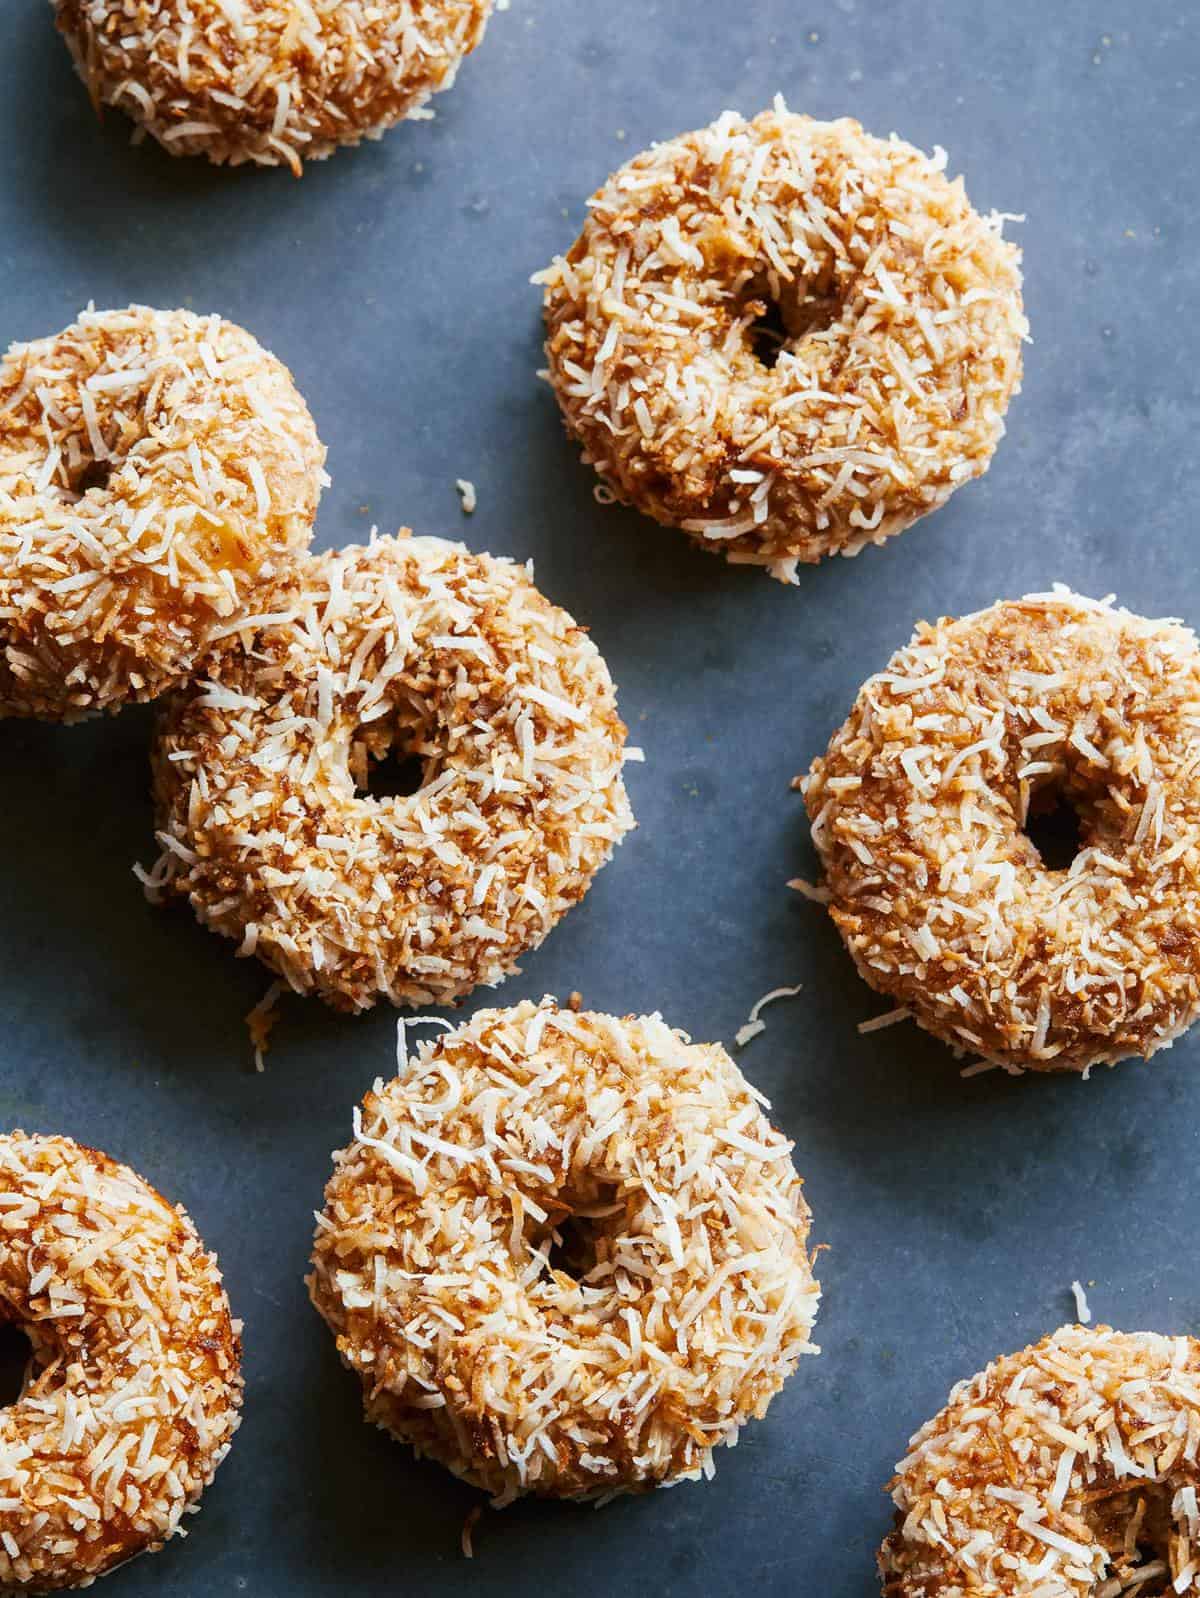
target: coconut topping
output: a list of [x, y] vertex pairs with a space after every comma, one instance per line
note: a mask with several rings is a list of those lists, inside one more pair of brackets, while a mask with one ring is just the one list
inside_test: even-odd
[[367, 1417], [506, 1503], [523, 1492], [590, 1499], [712, 1473], [712, 1451], [761, 1414], [810, 1344], [819, 1294], [806, 1249], [810, 1219], [787, 1141], [767, 1120], [762, 1102], [719, 1045], [695, 1045], [656, 1016], [621, 1018], [563, 1009], [549, 1000], [479, 1013], [465, 1027], [420, 1045], [400, 1078], [377, 1084], [355, 1116], [355, 1140], [337, 1156], [315, 1240], [311, 1296], [335, 1334], [342, 1359], [362, 1378]]
[[[316, 992], [337, 1007], [360, 1010], [384, 996], [395, 1004], [444, 1003], [504, 978], [580, 897], [633, 822], [622, 779], [624, 732], [606, 665], [582, 628], [540, 594], [525, 567], [437, 539], [400, 536], [302, 560], [245, 631], [248, 648], [216, 658], [166, 711], [153, 757], [161, 857], [144, 879], [151, 897], [186, 896], [202, 921], [263, 960], [298, 992]], [[419, 767], [416, 792], [374, 797], [374, 773], [405, 756]]]
[[0, 1294], [4, 1316], [28, 1334], [33, 1354], [21, 1396], [0, 1412], [0, 1588], [36, 1592], [82, 1584], [174, 1535], [224, 1457], [239, 1423], [241, 1391], [239, 1324], [232, 1321], [215, 1260], [204, 1249], [189, 1218], [123, 1165], [65, 1138], [28, 1136], [18, 1131], [0, 1137]]
[[1194, 1339], [1069, 1326], [1016, 1355], [1001, 1358], [953, 1390], [946, 1408], [915, 1435], [891, 1485], [897, 1527], [884, 1543], [878, 1561], [887, 1598], [1114, 1598], [1200, 1593], [1200, 1465], [1200, 1345]]
[[432, 114], [421, 109], [432, 94], [452, 85], [460, 60], [480, 43], [492, 0], [337, 0], [336, 4], [291, 0], [55, 0], [58, 24], [95, 105], [112, 105], [128, 115], [173, 155], [204, 155], [217, 164], [287, 165], [299, 177], [304, 161], [326, 157], [338, 147], [377, 137], [400, 120]]
[[[1200, 1014], [1200, 653], [1193, 633], [1173, 621], [1152, 621], [1061, 588], [927, 626], [860, 690], [854, 709], [804, 783], [814, 842], [824, 864], [831, 914], [864, 979], [952, 1046], [1014, 1069], [1077, 1070], [1165, 1047]], [[1073, 812], [1079, 847], [1070, 860], [1046, 862], [1030, 834], [1039, 815], [1057, 806]]]
[[986, 468], [1003, 430], [1003, 414], [1019, 384], [1024, 336], [1018, 250], [1001, 238], [1002, 218], [974, 213], [959, 180], [947, 180], [943, 150], [931, 158], [900, 140], [872, 138], [850, 119], [824, 123], [788, 112], [781, 102], [750, 122], [728, 111], [709, 127], [657, 145], [620, 168], [591, 199], [589, 220], [571, 250], [543, 272], [549, 373], [568, 427], [603, 480], [605, 499], [617, 497], [732, 561], [763, 566], [782, 581], [794, 581], [796, 566], [834, 552], [849, 554], [905, 528]]
[[287, 369], [242, 329], [217, 317], [134, 306], [122, 311], [86, 312], [64, 333], [11, 348], [0, 364], [0, 712], [63, 720], [153, 697], [178, 684], [256, 605], [256, 596], [311, 539], [325, 452]]

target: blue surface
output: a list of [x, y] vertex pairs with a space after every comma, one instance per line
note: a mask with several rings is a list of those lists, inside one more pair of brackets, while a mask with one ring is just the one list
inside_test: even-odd
[[[1148, 612], [1200, 617], [1196, 540], [1200, 244], [1190, 163], [1200, 138], [1196, 14], [1180, 0], [1011, 0], [993, 7], [937, 1], [512, 0], [429, 124], [413, 124], [305, 175], [220, 172], [131, 145], [120, 117], [98, 129], [41, 0], [7, 0], [0, 78], [0, 341], [53, 332], [89, 300], [213, 309], [245, 324], [292, 367], [331, 453], [317, 542], [337, 545], [401, 523], [535, 561], [541, 586], [594, 630], [648, 764], [629, 773], [640, 828], [519, 978], [467, 1007], [579, 989], [594, 1009], [659, 1010], [699, 1038], [730, 1038], [766, 988], [804, 982], [740, 1059], [795, 1142], [822, 1241], [822, 1346], [707, 1484], [591, 1510], [529, 1503], [483, 1519], [471, 1565], [458, 1554], [459, 1527], [477, 1496], [359, 1422], [358, 1394], [303, 1293], [312, 1213], [356, 1099], [393, 1061], [393, 1016], [350, 1019], [289, 999], [264, 1076], [252, 1074], [243, 1018], [268, 978], [183, 913], [148, 909], [129, 867], [153, 855], [146, 774], [147, 711], [76, 729], [0, 724], [3, 862], [0, 968], [0, 1125], [75, 1134], [110, 1150], [187, 1205], [224, 1266], [235, 1311], [245, 1318], [248, 1388], [244, 1426], [186, 1541], [111, 1578], [113, 1595], [507, 1595], [742, 1594], [867, 1598], [890, 1509], [880, 1490], [910, 1433], [959, 1377], [1071, 1317], [1070, 1280], [1087, 1281], [1096, 1315], [1129, 1329], [1200, 1330], [1195, 1234], [1200, 1031], [1155, 1061], [1080, 1080], [959, 1079], [952, 1057], [909, 1025], [859, 1037], [855, 1024], [885, 1007], [861, 985], [822, 913], [785, 890], [786, 878], [815, 869], [793, 776], [823, 747], [861, 683], [924, 616], [962, 611], [1061, 579]], [[792, 591], [704, 556], [630, 513], [600, 510], [535, 369], [540, 363], [539, 297], [526, 280], [578, 231], [585, 195], [644, 143], [706, 122], [728, 106], [757, 111], [778, 89], [796, 108], [947, 147], [977, 206], [1021, 212], [1033, 347], [990, 475], [888, 548], [805, 572]], [[460, 515], [454, 478], [478, 484], [478, 513]]]

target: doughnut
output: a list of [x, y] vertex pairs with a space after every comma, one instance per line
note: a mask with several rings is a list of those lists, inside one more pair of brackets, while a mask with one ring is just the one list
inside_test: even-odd
[[[256, 954], [298, 993], [315, 992], [339, 1009], [364, 1010], [383, 996], [395, 1004], [450, 1003], [476, 986], [501, 982], [577, 900], [633, 822], [622, 779], [624, 733], [607, 667], [582, 628], [538, 592], [526, 567], [437, 539], [402, 535], [302, 560], [268, 603], [273, 610], [247, 650], [214, 663], [214, 675], [176, 697], [164, 714], [152, 761], [162, 857], [146, 879], [151, 896], [187, 897], [201, 921]], [[414, 794], [376, 798], [369, 791], [372, 772], [387, 757], [419, 757], [424, 781]]]
[[[823, 864], [832, 917], [862, 977], [943, 1041], [1010, 1069], [1081, 1070], [1166, 1047], [1200, 1011], [1200, 658], [1194, 634], [1175, 622], [1150, 620], [1060, 588], [918, 628], [910, 643], [861, 689], [852, 712], [803, 783], [815, 846]], [[1046, 862], [1025, 828], [1058, 803], [1078, 827], [1078, 851], [1068, 864]]]
[[378, 1082], [355, 1115], [355, 1141], [337, 1156], [316, 1233], [310, 1291], [347, 1367], [361, 1376], [367, 1418], [505, 1504], [523, 1493], [586, 1500], [712, 1475], [714, 1447], [735, 1442], [742, 1424], [761, 1416], [810, 1343], [819, 1296], [806, 1245], [811, 1220], [785, 1138], [769, 1124], [758, 1096], [719, 1045], [695, 1044], [656, 1015], [620, 1018], [565, 1009], [548, 1000], [484, 1012], [419, 1051], [391, 1083]]
[[1024, 321], [1018, 249], [1000, 237], [1001, 217], [981, 218], [943, 173], [944, 151], [931, 159], [906, 143], [869, 137], [852, 119], [823, 122], [790, 113], [780, 103], [750, 122], [729, 111], [708, 128], [657, 145], [618, 170], [589, 201], [589, 218], [571, 250], [534, 279], [544, 287], [549, 375], [568, 427], [603, 482], [597, 497], [615, 497], [733, 562], [762, 566], [781, 581], [795, 582], [797, 564], [879, 543], [942, 504], [957, 486], [984, 471], [1003, 432], [1004, 411], [1019, 385]]
[[303, 161], [327, 157], [339, 146], [377, 138], [401, 119], [419, 117], [429, 96], [452, 85], [460, 61], [480, 43], [493, 0], [341, 0], [314, 5], [287, 0], [85, 0], [54, 0], [58, 25], [96, 108], [109, 104], [127, 114], [173, 155], [203, 155], [216, 164], [286, 165], [300, 177]]
[[896, 1509], [896, 1527], [880, 1549], [879, 1566], [885, 1598], [1111, 1598], [1200, 1593], [1200, 1463], [1200, 1344], [1192, 1338], [1069, 1326], [955, 1386], [946, 1408], [917, 1433], [890, 1486]]
[[67, 721], [157, 695], [188, 678], [198, 660], [255, 604], [258, 590], [310, 540], [325, 456], [306, 407], [284, 366], [241, 328], [212, 316], [134, 306], [122, 311], [87, 312], [59, 335], [13, 346], [0, 364], [0, 713]]
[[155, 1550], [176, 1533], [227, 1453], [241, 1416], [240, 1324], [232, 1321], [219, 1270], [181, 1207], [174, 1207], [130, 1169], [65, 1137], [30, 1136], [16, 1130], [0, 1137], [0, 1314], [28, 1336], [33, 1353], [19, 1399], [0, 1411], [0, 1589], [35, 1593], [86, 1584], [138, 1553]]

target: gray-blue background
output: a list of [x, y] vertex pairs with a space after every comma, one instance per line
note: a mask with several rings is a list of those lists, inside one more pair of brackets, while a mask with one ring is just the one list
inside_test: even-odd
[[[188, 917], [147, 908], [129, 867], [151, 857], [144, 710], [78, 729], [0, 725], [0, 1125], [69, 1133], [106, 1147], [186, 1204], [223, 1263], [235, 1312], [245, 1318], [248, 1387], [244, 1426], [186, 1541], [111, 1578], [113, 1595], [263, 1595], [744, 1593], [867, 1598], [890, 1509], [880, 1490], [909, 1434], [960, 1376], [1070, 1318], [1072, 1277], [1089, 1281], [1096, 1315], [1129, 1329], [1200, 1330], [1195, 1234], [1200, 1033], [1154, 1061], [1079, 1080], [960, 1080], [952, 1057], [909, 1025], [860, 1038], [855, 1024], [884, 1008], [858, 981], [822, 913], [785, 890], [787, 877], [814, 869], [800, 800], [788, 787], [916, 618], [960, 611], [1061, 579], [1148, 612], [1200, 616], [1196, 555], [1198, 294], [1195, 152], [1200, 133], [1195, 14], [1184, 0], [948, 0], [512, 0], [431, 122], [291, 176], [219, 172], [131, 146], [119, 116], [98, 129], [41, 0], [6, 0], [0, 73], [0, 342], [53, 332], [88, 302], [193, 306], [241, 321], [290, 364], [329, 447], [333, 484], [319, 511], [318, 543], [337, 545], [401, 523], [535, 561], [541, 586], [594, 630], [648, 763], [629, 772], [639, 829], [501, 1000], [580, 989], [589, 1007], [661, 1011], [697, 1037], [730, 1039], [756, 997], [780, 983], [805, 984], [740, 1058], [795, 1142], [825, 1253], [822, 1346], [707, 1484], [591, 1510], [531, 1503], [483, 1519], [472, 1565], [456, 1549], [472, 1493], [359, 1422], [357, 1385], [343, 1374], [300, 1285], [330, 1150], [348, 1138], [351, 1104], [393, 1059], [393, 1015], [346, 1019], [289, 999], [264, 1076], [252, 1075], [243, 1017], [268, 980]], [[682, 537], [595, 503], [537, 368], [540, 300], [526, 278], [576, 234], [586, 194], [636, 149], [734, 108], [756, 112], [780, 89], [796, 108], [946, 147], [979, 207], [1021, 212], [1033, 346], [992, 472], [888, 548], [805, 572], [793, 590], [693, 552]], [[476, 481], [479, 512], [460, 515], [454, 478]]]

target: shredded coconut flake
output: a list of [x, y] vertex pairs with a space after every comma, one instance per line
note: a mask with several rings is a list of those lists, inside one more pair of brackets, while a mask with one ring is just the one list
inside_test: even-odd
[[766, 1024], [760, 1018], [760, 1012], [767, 1005], [781, 999], [798, 995], [802, 990], [802, 984], [791, 987], [781, 987], [770, 991], [761, 996], [752, 1008], [746, 1023], [735, 1033], [735, 1045], [740, 1049], [766, 1029]]
[[456, 488], [461, 500], [461, 507], [465, 515], [472, 515], [477, 507], [477, 498], [475, 486], [469, 479], [456, 479]]

